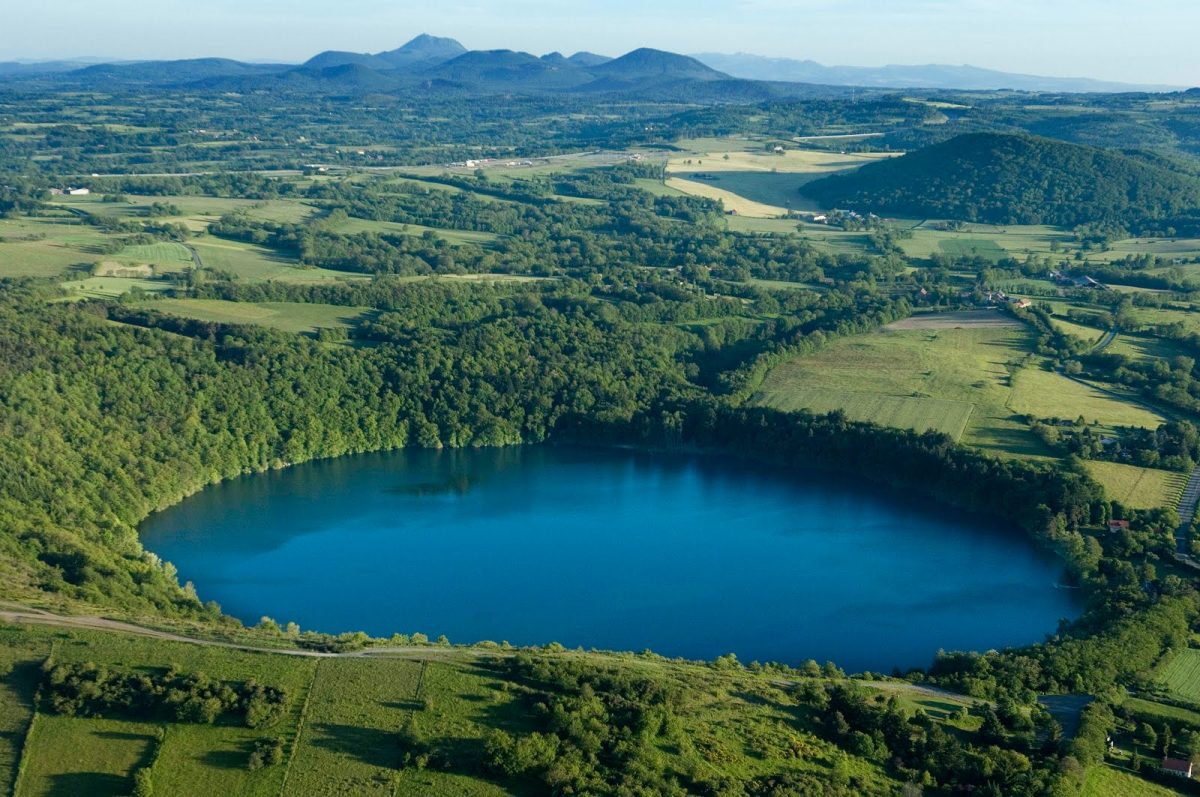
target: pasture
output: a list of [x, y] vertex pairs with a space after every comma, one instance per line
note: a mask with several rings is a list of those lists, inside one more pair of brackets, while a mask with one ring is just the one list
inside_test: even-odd
[[1174, 797], [1178, 793], [1158, 784], [1145, 780], [1129, 772], [1103, 762], [1088, 769], [1081, 795], [1085, 797]]
[[337, 233], [349, 235], [365, 232], [381, 234], [420, 236], [429, 232], [455, 245], [470, 244], [484, 245], [493, 241], [497, 238], [496, 234], [483, 231], [468, 231], [434, 228], [421, 225], [350, 218], [332, 229]]
[[1132, 426], [1154, 429], [1166, 421], [1163, 417], [1126, 400], [1122, 397], [1099, 387], [1079, 382], [1040, 367], [1029, 367], [1020, 370], [1015, 376], [1010, 407], [1014, 412], [1031, 415], [1037, 418], [1057, 418], [1073, 420], [1082, 416], [1087, 423], [1108, 427], [1115, 426]]
[[670, 176], [666, 182], [666, 187], [694, 196], [720, 201], [727, 212], [734, 212], [738, 215], [754, 218], [776, 218], [784, 216], [787, 212], [787, 208], [756, 201], [721, 187], [711, 181], [699, 181]]
[[0, 218], [0, 277], [55, 277], [70, 271], [87, 273], [101, 257], [98, 246], [105, 241], [105, 236], [98, 230], [67, 218], [22, 218]]
[[[35, 652], [35, 667], [54, 644], [54, 660], [118, 666], [165, 667], [175, 662], [181, 669], [227, 680], [255, 679], [287, 690], [290, 711], [273, 727], [253, 731], [239, 726], [81, 718], [39, 713], [29, 736], [30, 760], [16, 792], [21, 797], [86, 794], [117, 797], [131, 793], [133, 771], [150, 765], [155, 794], [219, 794], [270, 797], [281, 794], [356, 794], [489, 797], [543, 793], [536, 781], [501, 788], [479, 773], [485, 735], [494, 729], [526, 734], [538, 723], [499, 664], [506, 653], [433, 648], [408, 655], [314, 659], [234, 650], [89, 630], [62, 631], [37, 626], [29, 629], [0, 629], [0, 657], [18, 649]], [[825, 773], [838, 760], [845, 761], [853, 775], [882, 787], [882, 770], [864, 759], [846, 758], [834, 746], [814, 735], [775, 676], [622, 654], [620, 667], [664, 682], [705, 685], [691, 690], [678, 718], [681, 743], [658, 741], [665, 766], [674, 771], [721, 771], [730, 765], [743, 777], [791, 772]], [[454, 769], [402, 767], [401, 731], [411, 716], [433, 753], [453, 755]], [[902, 682], [863, 682], [862, 686], [898, 697], [908, 710], [920, 708], [939, 721], [969, 700], [933, 700]], [[273, 737], [284, 739], [285, 763], [253, 771], [246, 767], [254, 739]], [[616, 663], [612, 656], [569, 652], [600, 666]], [[0, 722], [11, 707], [0, 703]]]
[[1085, 463], [1091, 476], [1104, 487], [1108, 498], [1121, 502], [1125, 506], [1137, 509], [1148, 509], [1160, 507], [1174, 507], [1178, 502], [1187, 480], [1187, 474], [1104, 461], [1090, 460]]
[[204, 299], [160, 299], [147, 306], [166, 314], [216, 323], [261, 325], [293, 333], [314, 333], [320, 329], [349, 328], [354, 326], [370, 312], [368, 308], [310, 303], [268, 302], [257, 303]]
[[[886, 330], [839, 340], [813, 355], [782, 364], [768, 374], [752, 402], [781, 409], [843, 409], [851, 419], [896, 425], [905, 428], [935, 428], [953, 435], [961, 441], [994, 453], [1044, 457], [1046, 449], [1007, 405], [1012, 396], [1011, 371], [1018, 369], [1030, 350], [1033, 335], [1024, 327], [1001, 327]], [[821, 399], [824, 406], [811, 406]]]
[[23, 642], [13, 634], [0, 631], [0, 793], [11, 793], [28, 730], [34, 713], [34, 700], [40, 676], [40, 666], [49, 650], [49, 645]]
[[28, 736], [26, 762], [15, 792], [18, 797], [57, 797], [61, 795], [86, 795], [90, 797], [124, 797], [132, 792], [134, 770], [151, 764], [159, 725], [104, 719], [91, 719], [39, 714]]
[[768, 151], [765, 142], [739, 138], [682, 140], [675, 144], [682, 151], [668, 160], [666, 187], [689, 194], [723, 201], [726, 209], [751, 218], [771, 218], [783, 216], [789, 211], [818, 211], [821, 205], [801, 195], [802, 185], [827, 175], [856, 169], [867, 163], [891, 157], [898, 153], [842, 153], [826, 150], [790, 148], [781, 153]]
[[1186, 648], [1176, 653], [1158, 672], [1159, 681], [1164, 684], [1171, 693], [1183, 699], [1200, 705], [1200, 649]]
[[289, 792], [307, 794], [324, 790], [361, 795], [392, 795], [394, 770], [401, 765], [401, 751], [396, 735], [411, 713], [419, 708], [417, 689], [423, 665], [414, 661], [383, 659], [321, 662], [318, 667], [294, 754], [288, 766], [286, 788]]

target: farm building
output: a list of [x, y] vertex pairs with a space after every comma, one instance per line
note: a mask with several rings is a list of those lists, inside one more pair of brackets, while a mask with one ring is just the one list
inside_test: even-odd
[[1128, 530], [1130, 527], [1130, 522], [1126, 520], [1118, 520], [1114, 519], [1109, 521], [1108, 526], [1110, 533], [1115, 533], [1124, 530]]
[[1023, 299], [1018, 299], [1012, 302], [1013, 307], [1017, 309], [1024, 309], [1028, 308], [1032, 306], [1032, 300], [1021, 298]]
[[1170, 758], [1163, 758], [1161, 768], [1163, 772], [1176, 776], [1190, 779], [1193, 775], [1193, 765], [1190, 761]]

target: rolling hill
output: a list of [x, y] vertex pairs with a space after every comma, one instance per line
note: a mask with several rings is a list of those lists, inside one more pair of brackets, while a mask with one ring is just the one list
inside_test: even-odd
[[1070, 226], [1093, 222], [1115, 223], [1130, 227], [1157, 221], [1168, 223], [1172, 217], [1200, 209], [1200, 178], [1153, 156], [1099, 149], [1021, 134], [976, 133], [963, 135], [895, 159], [870, 164], [851, 174], [831, 176], [804, 186], [803, 193], [828, 206], [900, 216], [943, 218], [1001, 224], [1047, 224]]

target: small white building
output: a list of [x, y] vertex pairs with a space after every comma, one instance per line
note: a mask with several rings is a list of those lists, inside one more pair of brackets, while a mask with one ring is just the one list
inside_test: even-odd
[[90, 189], [86, 188], [66, 188], [66, 193], [72, 196], [84, 196], [91, 194]]

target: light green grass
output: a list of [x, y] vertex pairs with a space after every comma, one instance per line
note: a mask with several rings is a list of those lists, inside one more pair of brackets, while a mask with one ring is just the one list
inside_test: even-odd
[[0, 637], [0, 722], [0, 794], [9, 794], [13, 786], [26, 735], [34, 712], [34, 699], [41, 674], [40, 667], [48, 651], [48, 646], [25, 643], [4, 632]]
[[152, 244], [129, 246], [124, 249], [115, 257], [119, 260], [136, 263], [143, 263], [165, 267], [169, 270], [177, 270], [182, 267], [191, 266], [193, 261], [190, 251], [181, 244], [173, 242], [160, 242]]
[[1175, 654], [1159, 672], [1158, 677], [1172, 693], [1186, 700], [1200, 704], [1200, 650], [1185, 648]]
[[1089, 343], [1096, 343], [1105, 335], [1104, 331], [1090, 326], [1086, 326], [1058, 317], [1053, 317], [1051, 321], [1054, 327], [1064, 333], [1072, 336]]
[[1008, 256], [1008, 252], [997, 244], [995, 240], [989, 239], [974, 239], [966, 240], [960, 239], [943, 239], [938, 241], [939, 251], [954, 257], [978, 257], [996, 261], [1000, 260]]
[[351, 218], [335, 227], [334, 231], [346, 235], [367, 232], [380, 234], [420, 236], [429, 231], [450, 243], [458, 245], [467, 244], [483, 245], [492, 242], [497, 238], [496, 234], [484, 231], [465, 231], [436, 228], [415, 224], [404, 224], [393, 222], [368, 220], [355, 218]]
[[840, 340], [814, 355], [780, 365], [768, 375], [753, 402], [794, 411], [821, 401], [820, 409], [842, 408], [851, 419], [894, 424], [907, 428], [934, 424], [951, 434], [957, 429], [960, 441], [995, 453], [1045, 457], [1046, 449], [1007, 405], [1012, 395], [1009, 372], [1025, 359], [1033, 345], [1032, 333], [1024, 327], [962, 329], [882, 331]]
[[0, 277], [47, 277], [58, 276], [68, 269], [75, 268], [85, 271], [100, 258], [97, 248], [105, 239], [104, 235], [94, 228], [69, 222], [64, 219], [40, 219], [18, 218], [0, 220]]
[[967, 402], [949, 401], [931, 398], [891, 396], [794, 385], [788, 389], [787, 397], [775, 400], [774, 406], [789, 410], [805, 410], [820, 414], [840, 409], [853, 419], [869, 420], [878, 425], [910, 429], [920, 432], [932, 430], [949, 435], [957, 441], [962, 438], [974, 409], [974, 404]]
[[304, 726], [287, 774], [286, 791], [297, 794], [334, 793], [389, 796], [393, 793], [395, 770], [401, 766], [401, 753], [396, 734], [412, 711], [418, 708], [416, 691], [421, 665], [417, 662], [397, 660], [350, 660], [321, 662], [310, 696]]
[[[270, 728], [250, 729], [238, 726], [168, 723], [166, 736], [153, 774], [158, 794], [207, 794], [269, 796], [280, 794], [285, 768], [281, 765], [252, 772], [245, 767], [255, 738], [279, 737], [291, 744], [316, 663], [314, 659], [257, 654], [111, 634], [74, 632], [69, 639], [59, 639], [54, 658], [57, 662], [93, 662], [121, 668], [132, 666], [164, 668], [176, 664], [184, 671], [201, 673], [221, 680], [241, 682], [254, 678], [262, 683], [284, 689], [288, 697], [288, 713]], [[38, 730], [45, 720], [63, 719], [38, 715]]]
[[1109, 346], [1105, 349], [1105, 353], [1119, 354], [1144, 363], [1184, 355], [1184, 351], [1177, 345], [1171, 341], [1165, 339], [1124, 334], [1119, 334]]
[[1074, 419], [1082, 416], [1087, 423], [1097, 423], [1103, 426], [1130, 426], [1154, 429], [1166, 421], [1163, 417], [1134, 404], [1119, 399], [1097, 388], [1082, 384], [1057, 373], [1036, 367], [1021, 369], [1016, 377], [1010, 407], [1014, 412], [1031, 415], [1038, 418], [1053, 418]]
[[1200, 713], [1188, 709], [1144, 699], [1132, 697], [1126, 697], [1123, 702], [1124, 706], [1139, 715], [1147, 715], [1156, 719], [1175, 721], [1195, 726], [1200, 728]]
[[233, 273], [245, 282], [258, 282], [272, 280], [293, 283], [317, 283], [340, 279], [367, 279], [367, 275], [355, 274], [325, 269], [302, 267], [295, 261], [284, 257], [264, 247], [205, 235], [190, 242], [200, 256], [204, 267]]
[[1179, 793], [1143, 779], [1131, 773], [1117, 769], [1107, 764], [1099, 764], [1092, 767], [1087, 773], [1081, 797], [1174, 797]]
[[29, 738], [25, 768], [18, 786], [17, 797], [65, 797], [71, 795], [94, 797], [124, 797], [132, 792], [132, 771], [150, 763], [157, 727], [153, 724], [47, 715], [39, 715]]
[[802, 186], [826, 175], [818, 174], [803, 174], [750, 171], [745, 172], [721, 171], [712, 173], [708, 179], [698, 180], [694, 175], [684, 174], [674, 175], [686, 179], [688, 183], [701, 183], [736, 195], [759, 204], [797, 211], [816, 211], [821, 209], [820, 204], [800, 194]]
[[174, 283], [164, 280], [116, 277], [89, 277], [84, 279], [65, 281], [60, 285], [74, 297], [113, 298], [128, 293], [136, 288], [148, 293], [160, 293], [176, 287]]
[[310, 333], [322, 328], [351, 328], [369, 312], [368, 308], [310, 303], [266, 302], [258, 303], [203, 299], [160, 299], [147, 306], [164, 313], [208, 322], [235, 324], [256, 324], [295, 333]]
[[1187, 479], [1186, 474], [1103, 461], [1088, 461], [1086, 465], [1091, 476], [1104, 487], [1108, 497], [1128, 507], [1138, 509], [1148, 509], [1160, 507], [1173, 507], [1178, 503]]

